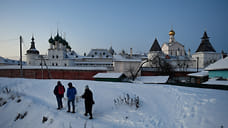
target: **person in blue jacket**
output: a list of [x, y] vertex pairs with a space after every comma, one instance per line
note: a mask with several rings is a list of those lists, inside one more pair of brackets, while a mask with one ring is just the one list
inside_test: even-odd
[[69, 108], [71, 108], [70, 103], [72, 103], [73, 110], [72, 113], [75, 113], [75, 97], [77, 93], [77, 91], [75, 87], [74, 88], [71, 82], [69, 82], [68, 85], [67, 93], [68, 103], [68, 111], [66, 112], [70, 112], [71, 109]]

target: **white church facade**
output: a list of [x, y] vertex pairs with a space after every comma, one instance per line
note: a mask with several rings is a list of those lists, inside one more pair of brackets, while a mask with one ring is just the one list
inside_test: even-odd
[[38, 66], [45, 65], [50, 66], [69, 67], [79, 66], [80, 67], [104, 67], [111, 68], [113, 67], [112, 62], [112, 58], [114, 51], [111, 46], [110, 50], [104, 49], [92, 49], [88, 55], [86, 56], [82, 56], [78, 55], [75, 51], [71, 50], [71, 48], [68, 42], [64, 39], [57, 33], [57, 34], [54, 38], [50, 37], [49, 42], [50, 47], [49, 47], [47, 55], [40, 55], [38, 50], [35, 47], [34, 37], [32, 37], [32, 40], [30, 49], [28, 49], [26, 53], [27, 65]]
[[160, 46], [156, 38], [154, 42], [151, 47], [148, 54], [148, 58], [149, 62], [145, 63], [142, 67], [148, 67], [155, 68], [159, 67], [159, 61], [164, 60], [170, 64], [172, 64], [171, 65], [175, 71], [187, 71], [192, 69], [196, 69], [194, 71], [198, 70], [199, 69], [203, 69], [209, 65], [209, 64], [213, 63], [221, 58], [221, 53], [216, 53], [216, 52], [213, 47], [209, 41], [209, 37], [208, 37], [206, 32], [204, 32], [201, 43], [195, 53], [191, 55], [190, 48], [186, 54], [186, 52], [183, 44], [180, 43], [175, 40], [175, 33], [172, 29], [169, 33], [169, 42], [167, 42], [163, 43], [161, 47]]

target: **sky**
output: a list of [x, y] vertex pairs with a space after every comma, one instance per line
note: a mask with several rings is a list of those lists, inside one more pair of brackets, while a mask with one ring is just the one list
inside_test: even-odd
[[201, 41], [204, 31], [207, 31], [211, 43], [217, 52], [223, 51], [228, 52], [227, 35], [228, 37], [228, 0], [193, 0], [189, 1], [177, 0], [19, 0], [0, 0], [0, 56], [11, 58], [17, 58], [19, 55], [19, 36], [21, 35], [23, 39], [23, 55], [25, 55], [27, 50], [29, 49], [32, 36], [35, 38], [36, 47], [40, 52], [42, 54], [46, 54], [49, 47], [48, 39], [52, 36], [55, 36], [58, 30], [61, 35], [66, 38], [73, 50], [80, 55], [87, 53], [94, 48], [101, 48], [108, 49], [112, 46], [114, 50], [118, 53], [122, 50], [129, 52], [132, 47], [134, 53], [147, 53], [152, 45], [156, 37], [160, 45], [169, 40], [169, 31], [173, 28], [176, 34], [175, 39], [185, 46], [185, 50], [191, 49], [191, 53], [195, 53]]

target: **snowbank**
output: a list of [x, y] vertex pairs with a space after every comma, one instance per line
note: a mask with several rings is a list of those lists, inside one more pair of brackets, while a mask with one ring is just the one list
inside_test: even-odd
[[[227, 109], [228, 103], [228, 91], [227, 91], [193, 88], [177, 87], [177, 86], [153, 84], [142, 84], [102, 82], [79, 80], [61, 80], [62, 83], [66, 86], [68, 82], [72, 82], [78, 92], [77, 96], [80, 96], [84, 91], [85, 85], [89, 85], [94, 95], [95, 104], [93, 110], [94, 116], [94, 120], [88, 120], [88, 117], [84, 117], [84, 106], [82, 98], [76, 104], [76, 114], [66, 113], [66, 98], [64, 101], [64, 109], [60, 111], [56, 109], [56, 100], [53, 94], [53, 90], [57, 80], [45, 80], [0, 78], [0, 124], [1, 128], [84, 128], [152, 128], [220, 128], [223, 124], [224, 128], [228, 126], [228, 113]], [[127, 94], [131, 97], [139, 96], [140, 106], [137, 110], [136, 107], [124, 104], [114, 104], [113, 100]], [[48, 121], [43, 121], [45, 116]]]

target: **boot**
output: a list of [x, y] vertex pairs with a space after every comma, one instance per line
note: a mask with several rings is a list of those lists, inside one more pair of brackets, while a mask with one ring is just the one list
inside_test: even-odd
[[75, 113], [75, 109], [74, 107], [72, 113]]

